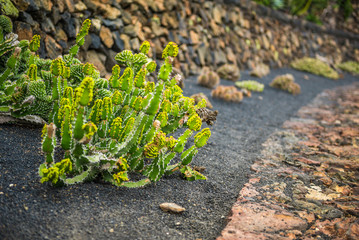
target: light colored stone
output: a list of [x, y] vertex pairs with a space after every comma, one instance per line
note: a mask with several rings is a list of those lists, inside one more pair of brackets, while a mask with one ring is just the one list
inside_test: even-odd
[[114, 39], [113, 41], [111, 30], [108, 28], [104, 26], [102, 26], [100, 32], [100, 37], [102, 41], [105, 45], [108, 48], [112, 48], [112, 47], [114, 43]]
[[223, 9], [219, 6], [221, 5], [216, 5], [213, 9], [213, 17], [214, 21], [218, 24], [221, 24], [221, 21]]
[[174, 203], [166, 203], [168, 202], [160, 204], [160, 207], [163, 211], [167, 212], [176, 213], [182, 213], [186, 209]]
[[120, 38], [124, 43], [124, 49], [129, 50], [131, 50], [130, 40], [129, 36], [125, 34], [121, 34], [120, 37]]
[[199, 43], [200, 42], [200, 38], [199, 36], [195, 31], [191, 30], [190, 33], [190, 38], [193, 45], [194, 43], [194, 45]]
[[121, 16], [121, 11], [118, 9], [114, 7], [109, 6], [111, 5], [106, 5], [104, 17], [111, 20], [114, 20]]
[[45, 43], [45, 49], [46, 47], [48, 57], [51, 57], [49, 58], [54, 59], [58, 57], [58, 56], [62, 54], [62, 48], [51, 36], [47, 35], [44, 41]]
[[99, 19], [92, 19], [91, 22], [91, 26], [95, 28], [94, 29], [97, 31], [100, 31], [101, 27], [101, 20]]
[[87, 10], [87, 8], [85, 4], [83, 2], [79, 1], [79, 2], [75, 4], [75, 10], [79, 12], [81, 12], [85, 10]]

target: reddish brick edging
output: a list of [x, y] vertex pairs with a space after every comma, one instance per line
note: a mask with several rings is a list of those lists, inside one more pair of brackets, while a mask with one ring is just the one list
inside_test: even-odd
[[298, 113], [298, 118], [287, 121], [283, 124], [284, 131], [275, 132], [263, 145], [262, 159], [255, 162], [251, 167], [252, 172], [249, 182], [244, 185], [234, 206], [228, 223], [217, 240], [266, 239], [359, 239], [359, 123], [359, 83], [326, 91], [321, 94], [309, 105], [301, 108]]

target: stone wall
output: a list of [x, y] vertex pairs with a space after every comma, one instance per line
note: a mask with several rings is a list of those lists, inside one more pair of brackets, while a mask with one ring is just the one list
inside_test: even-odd
[[354, 59], [359, 61], [359, 34], [349, 33], [317, 26], [276, 11], [255, 4], [248, 0], [243, 1], [229, 0], [218, 1], [188, 0], [179, 1], [173, 0], [18, 0], [11, 0], [19, 11], [19, 16], [13, 15], [15, 32], [19, 35], [19, 39], [31, 39], [32, 35], [37, 34], [41, 35], [41, 48], [39, 52], [39, 56], [55, 58], [62, 53], [66, 53], [73, 43], [77, 32], [83, 20], [87, 18], [92, 19], [92, 27], [80, 54], [81, 59], [95, 63], [101, 72], [111, 71], [112, 66], [116, 63], [113, 59], [116, 53], [124, 49], [137, 50], [143, 40], [149, 40], [152, 45], [151, 57], [160, 60], [162, 50], [169, 40], [179, 44], [181, 50], [174, 65], [186, 75], [197, 74], [203, 66], [210, 66], [215, 69], [226, 63], [236, 64], [241, 69], [253, 67], [257, 62], [263, 62], [273, 67], [286, 66], [292, 59], [304, 56], [314, 56], [316, 52], [332, 61], [337, 62], [346, 59]]

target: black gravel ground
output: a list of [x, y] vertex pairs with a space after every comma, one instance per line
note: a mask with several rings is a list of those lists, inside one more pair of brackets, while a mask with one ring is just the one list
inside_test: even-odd
[[[247, 182], [250, 165], [260, 155], [261, 145], [272, 132], [280, 127], [284, 121], [292, 117], [299, 108], [307, 103], [323, 90], [337, 86], [349, 84], [359, 79], [348, 75], [337, 81], [327, 79], [289, 69], [278, 69], [259, 81], [266, 84], [265, 92], [253, 94], [252, 98], [247, 98], [241, 103], [232, 103], [211, 99], [214, 109], [220, 110], [217, 122], [212, 128], [212, 135], [208, 145], [202, 148], [194, 161], [194, 165], [207, 167], [204, 174], [208, 177], [207, 181], [186, 182], [177, 174], [164, 178], [157, 183], [142, 189], [126, 189], [95, 182], [60, 188], [54, 188], [46, 184], [41, 184], [37, 169], [44, 159], [40, 152], [40, 143], [41, 128], [8, 124], [0, 126], [0, 239], [151, 239], [215, 239], [226, 224], [226, 218], [243, 184]], [[302, 94], [296, 96], [268, 87], [269, 83], [277, 74], [292, 73], [302, 88]], [[174, 202], [187, 209], [184, 213], [177, 215], [163, 212], [158, 206], [164, 202]], [[210, 90], [196, 85], [193, 78], [186, 81], [185, 93], [189, 96], [194, 93], [203, 92], [209, 96]], [[244, 72], [241, 79], [254, 79]], [[232, 82], [222, 80], [222, 84], [232, 85]], [[309, 75], [309, 80], [304, 80], [303, 75]]]

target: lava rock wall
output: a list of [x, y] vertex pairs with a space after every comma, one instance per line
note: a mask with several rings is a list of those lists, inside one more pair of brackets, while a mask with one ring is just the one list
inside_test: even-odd
[[198, 73], [203, 66], [209, 66], [214, 69], [225, 64], [233, 64], [241, 69], [254, 67], [256, 63], [263, 62], [273, 67], [285, 66], [294, 59], [304, 56], [313, 56], [318, 53], [334, 63], [349, 59], [359, 61], [359, 35], [354, 32], [345, 32], [330, 29], [306, 22], [285, 14], [256, 4], [248, 0], [243, 1], [229, 0], [216, 1], [190, 0], [179, 1], [173, 0], [0, 0], [2, 2], [12, 2], [19, 12], [10, 11], [1, 4], [0, 11], [13, 18], [15, 31], [19, 35], [19, 39], [31, 39], [34, 34], [39, 34], [41, 38], [40, 56], [54, 58], [61, 54], [66, 53], [75, 41], [75, 37], [84, 19], [88, 18], [92, 20], [92, 24], [89, 35], [80, 53], [80, 59], [94, 63], [103, 75], [110, 70], [115, 63], [114, 56], [122, 50], [127, 49], [136, 51], [144, 40], [150, 41], [152, 46], [151, 58], [161, 60], [161, 51], [170, 40], [179, 44], [180, 52], [175, 63], [175, 67], [181, 70], [185, 76]]

